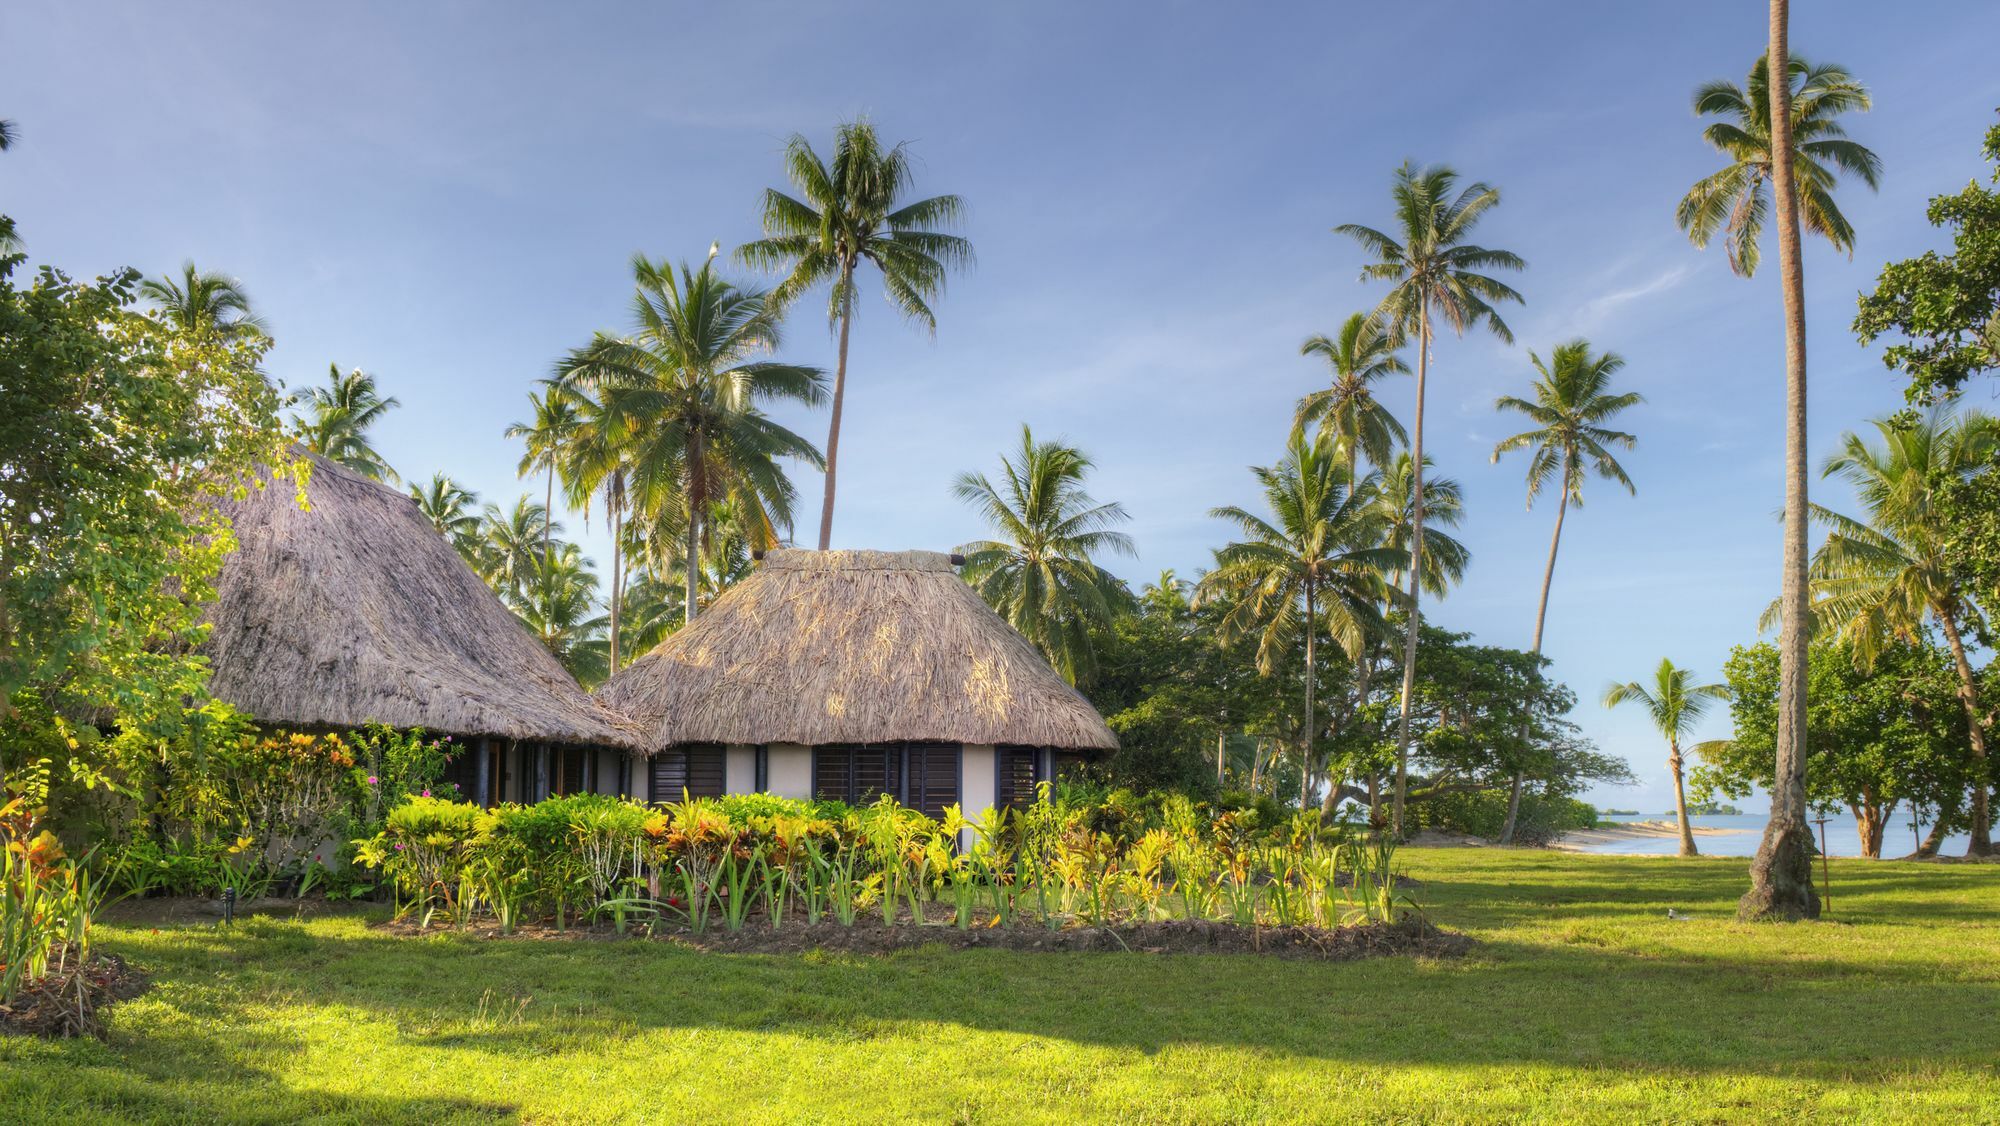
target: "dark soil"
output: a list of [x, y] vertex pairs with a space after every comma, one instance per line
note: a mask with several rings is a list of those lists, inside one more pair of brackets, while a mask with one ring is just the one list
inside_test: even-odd
[[47, 975], [27, 987], [14, 1001], [0, 1004], [0, 1033], [28, 1034], [54, 1039], [65, 1039], [89, 1035], [104, 1038], [104, 1029], [98, 1014], [103, 1007], [142, 994], [150, 985], [148, 978], [115, 954], [95, 956], [85, 964]]
[[[794, 954], [817, 950], [858, 954], [879, 954], [930, 946], [1052, 952], [1090, 952], [1156, 954], [1252, 954], [1330, 961], [1386, 956], [1457, 957], [1470, 951], [1475, 940], [1412, 916], [1393, 924], [1374, 923], [1330, 928], [1307, 926], [1254, 926], [1207, 920], [1170, 920], [1102, 926], [1067, 926], [1056, 929], [1026, 922], [1008, 928], [983, 924], [960, 930], [946, 912], [922, 925], [885, 925], [878, 916], [858, 918], [852, 927], [828, 921], [810, 925], [794, 921], [777, 930], [754, 918], [740, 932], [728, 932], [717, 920], [700, 936], [679, 928], [652, 937], [711, 953]], [[613, 940], [624, 937], [605, 927], [573, 927], [560, 931], [546, 924], [525, 924], [509, 936], [487, 923], [464, 932], [485, 939], [566, 940]], [[411, 921], [386, 923], [383, 928], [402, 935], [424, 933]]]

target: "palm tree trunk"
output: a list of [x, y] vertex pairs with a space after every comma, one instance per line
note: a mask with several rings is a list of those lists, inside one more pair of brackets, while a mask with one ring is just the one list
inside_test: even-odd
[[1314, 627], [1316, 608], [1314, 586], [1310, 578], [1305, 585], [1307, 612], [1305, 622], [1306, 633], [1305, 662], [1305, 725], [1302, 735], [1302, 753], [1301, 812], [1309, 809], [1314, 760], [1316, 665], [1316, 631]]
[[844, 262], [839, 280], [842, 295], [836, 374], [831, 406], [829, 432], [826, 451], [823, 503], [819, 533], [818, 550], [829, 550], [835, 500], [839, 437], [843, 413], [845, 380], [848, 360], [849, 337], [854, 308], [852, 283], [854, 263], [849, 260]]
[[1968, 720], [1970, 742], [1974, 761], [1972, 770], [1970, 839], [1967, 857], [1982, 857], [1992, 855], [1990, 807], [1990, 792], [1987, 780], [1987, 751], [1983, 715], [1978, 696], [1976, 675], [1966, 655], [1962, 639], [1952, 613], [1938, 613], [1960, 682], [1959, 696]]
[[1786, 455], [1778, 723], [1771, 815], [1750, 871], [1752, 886], [1739, 903], [1740, 919], [1817, 919], [1821, 908], [1811, 869], [1812, 839], [1807, 825], [1804, 777], [1809, 627], [1807, 563], [1807, 370], [1798, 198], [1795, 187], [1788, 44], [1789, 0], [1770, 0], [1768, 57], [1772, 178], [1786, 333]]
[[696, 617], [700, 566], [699, 558], [700, 512], [696, 505], [690, 502], [687, 519], [686, 540], [684, 550], [684, 624], [692, 624]]
[[1693, 857], [1698, 855], [1691, 830], [1685, 795], [1683, 776], [1683, 760], [1677, 740], [1671, 740], [1668, 764], [1674, 782], [1677, 822], [1680, 839], [1679, 857]]
[[612, 553], [611, 597], [609, 611], [609, 665], [606, 675], [615, 674], [619, 667], [620, 604], [622, 600], [621, 579], [623, 569], [622, 544], [622, 495], [615, 500], [607, 498], [613, 542]]
[[[1565, 486], [1559, 501], [1558, 517], [1552, 535], [1538, 607], [1531, 652], [1538, 657], [1541, 652], [1547, 606], [1559, 549], [1560, 538], [1566, 516], [1570, 467], [1566, 460], [1564, 475]], [[1504, 845], [1512, 843], [1517, 823], [1520, 799], [1525, 775], [1517, 769], [1511, 784], [1507, 812], [1499, 842]]]
[[555, 461], [551, 460], [547, 470], [547, 482], [545, 492], [544, 530], [543, 541], [545, 572], [549, 566], [551, 555], [551, 545], [554, 466]]
[[1396, 776], [1392, 806], [1392, 832], [1400, 840], [1404, 832], [1404, 815], [1408, 785], [1408, 753], [1410, 741], [1410, 711], [1413, 699], [1417, 648], [1421, 617], [1419, 608], [1421, 585], [1424, 519], [1423, 458], [1424, 417], [1430, 338], [1428, 323], [1428, 301], [1419, 305], [1419, 353], [1412, 447], [1413, 490], [1412, 533], [1410, 549], [1408, 621], [1404, 649], [1396, 757]]

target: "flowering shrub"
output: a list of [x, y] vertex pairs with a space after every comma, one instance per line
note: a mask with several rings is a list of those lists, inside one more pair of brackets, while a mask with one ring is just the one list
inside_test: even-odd
[[648, 805], [602, 795], [578, 795], [488, 811], [442, 799], [416, 798], [391, 812], [380, 835], [357, 842], [357, 859], [386, 873], [398, 890], [401, 914], [420, 912], [426, 924], [441, 912], [461, 925], [488, 914], [508, 930], [526, 913], [565, 924], [575, 918], [608, 918], [621, 930], [632, 923], [738, 930], [756, 921], [777, 929], [791, 922], [853, 924], [863, 912], [878, 911], [884, 924], [1010, 925], [1025, 919], [1054, 927], [1179, 917], [1229, 920], [1246, 925], [1336, 925], [1359, 921], [1390, 921], [1413, 905], [1396, 887], [1393, 844], [1323, 827], [1311, 814], [1263, 829], [1254, 814], [1210, 813], [1178, 798], [1160, 804], [1149, 827], [1128, 842], [1100, 828], [1101, 809], [1067, 805], [1044, 788], [1037, 802], [1022, 810], [993, 809], [972, 822], [954, 805], [937, 821], [886, 798], [864, 809], [755, 795]]
[[88, 956], [93, 920], [103, 901], [103, 889], [86, 866], [68, 858], [54, 835], [40, 826], [39, 811], [29, 807], [22, 796], [0, 799], [0, 1004], [10, 1002], [45, 976], [82, 963]]

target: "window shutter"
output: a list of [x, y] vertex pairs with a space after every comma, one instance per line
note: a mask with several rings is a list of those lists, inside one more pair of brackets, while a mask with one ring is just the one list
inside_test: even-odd
[[717, 798], [726, 794], [725, 767], [725, 750], [721, 745], [712, 745], [689, 746], [685, 751], [689, 793], [694, 797]]
[[1039, 750], [1032, 747], [1009, 746], [998, 749], [1000, 760], [1000, 775], [996, 797], [999, 804], [1004, 806], [1025, 807], [1033, 803], [1036, 796]]
[[656, 803], [680, 802], [689, 785], [686, 753], [680, 748], [667, 748], [654, 755], [650, 765], [650, 800]]

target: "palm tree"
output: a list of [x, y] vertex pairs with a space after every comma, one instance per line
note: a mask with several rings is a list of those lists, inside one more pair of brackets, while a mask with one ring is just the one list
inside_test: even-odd
[[269, 337], [264, 323], [252, 310], [250, 300], [239, 282], [220, 273], [199, 271], [192, 261], [186, 261], [178, 279], [168, 276], [144, 279], [139, 286], [139, 295], [155, 304], [170, 324], [185, 332], [209, 334], [226, 341]]
[[958, 195], [941, 195], [906, 203], [902, 197], [914, 184], [906, 142], [885, 150], [871, 124], [860, 120], [837, 126], [833, 162], [829, 168], [802, 135], [792, 135], [785, 148], [786, 171], [801, 199], [773, 189], [765, 191], [762, 220], [765, 237], [738, 249], [738, 261], [761, 268], [788, 272], [770, 296], [780, 309], [822, 281], [830, 284], [829, 321], [838, 326], [838, 350], [825, 462], [824, 492], [818, 543], [820, 551], [830, 546], [850, 332], [855, 310], [855, 270], [864, 260], [877, 266], [890, 304], [934, 334], [937, 322], [929, 303], [943, 292], [947, 274], [972, 262], [972, 248], [966, 239], [939, 230], [961, 220], [965, 206]]
[[[1742, 135], [1751, 141], [1763, 129], [1771, 194], [1777, 204], [1778, 247], [1786, 331], [1786, 431], [1779, 695], [1771, 815], [1750, 870], [1751, 886], [1739, 903], [1739, 919], [1816, 918], [1821, 910], [1811, 871], [1812, 839], [1806, 824], [1805, 765], [1810, 627], [1807, 526], [1808, 505], [1806, 346], [1800, 224], [1803, 197], [1814, 222], [1840, 247], [1845, 221], [1835, 226], [1823, 201], [1831, 185], [1821, 164], [1806, 164], [1805, 186], [1798, 187], [1800, 165], [1823, 159], [1856, 171], [1872, 183], [1876, 158], [1859, 146], [1802, 153], [1800, 144], [1846, 140], [1830, 116], [1864, 104], [1865, 92], [1828, 82], [1824, 91], [1801, 87], [1798, 107], [1794, 107], [1788, 0], [1770, 0], [1762, 117], [1753, 112]], [[1740, 249], [1757, 241], [1750, 220], [1761, 217], [1763, 196], [1754, 189], [1737, 200], [1746, 222], [1737, 225], [1736, 269], [1754, 270], [1757, 257]], [[1754, 146], [1730, 150], [1738, 160], [1755, 153]], [[1726, 131], [1709, 139], [1737, 140]], [[1727, 96], [1717, 91], [1717, 105], [1726, 106]], [[1688, 224], [1691, 234], [1702, 229], [1699, 222]]]
[[18, 125], [10, 119], [0, 119], [0, 151], [11, 149], [18, 135]]
[[586, 688], [599, 682], [607, 675], [604, 616], [596, 614], [597, 580], [578, 546], [564, 542], [549, 556], [532, 556], [534, 569], [513, 602], [517, 616]]
[[476, 555], [481, 576], [504, 597], [518, 602], [538, 572], [541, 562], [541, 546], [552, 533], [560, 533], [561, 526], [552, 522], [546, 509], [525, 495], [518, 498], [511, 509], [504, 510], [490, 502], [483, 507]]
[[1478, 221], [1500, 201], [1498, 190], [1477, 182], [1455, 193], [1458, 175], [1444, 165], [1418, 169], [1407, 163], [1397, 171], [1392, 193], [1396, 206], [1399, 239], [1369, 227], [1347, 223], [1334, 229], [1359, 241], [1375, 260], [1363, 266], [1363, 277], [1394, 283], [1373, 316], [1400, 335], [1415, 337], [1419, 351], [1413, 436], [1414, 498], [1410, 577], [1397, 750], [1397, 774], [1393, 807], [1393, 830], [1401, 836], [1406, 795], [1411, 703], [1415, 684], [1416, 650], [1421, 618], [1418, 579], [1423, 573], [1426, 502], [1422, 471], [1425, 401], [1434, 316], [1440, 318], [1458, 334], [1481, 323], [1509, 343], [1512, 334], [1493, 308], [1494, 302], [1522, 300], [1514, 290], [1480, 270], [1525, 268], [1517, 255], [1465, 243]]
[[[577, 404], [558, 387], [545, 381], [545, 390], [541, 393], [529, 393], [533, 421], [526, 423], [512, 423], [505, 432], [505, 437], [523, 439], [525, 451], [517, 467], [517, 475], [523, 477], [540, 469], [546, 476], [544, 508], [552, 512], [556, 474], [563, 450], [579, 423]], [[549, 542], [545, 539], [543, 546], [544, 557], [549, 555]]]
[[[566, 391], [583, 395], [584, 418], [571, 442], [566, 477], [572, 490], [584, 492], [616, 481], [622, 508], [628, 487], [637, 510], [652, 514], [673, 503], [682, 509], [688, 558], [699, 558], [709, 511], [720, 501], [738, 505], [753, 548], [769, 547], [791, 523], [795, 492], [778, 461], [789, 456], [817, 467], [822, 461], [809, 441], [773, 421], [758, 408], [765, 402], [784, 399], [814, 407], [824, 400], [824, 375], [819, 369], [754, 358], [775, 350], [780, 342], [776, 310], [762, 291], [740, 289], [715, 273], [713, 253], [698, 271], [634, 257], [636, 334], [618, 338], [603, 333], [559, 362], [557, 380]], [[616, 672], [622, 562], [615, 562], [612, 584], [611, 669]], [[691, 620], [698, 604], [698, 567], [688, 571], [684, 604]], [[622, 552], [622, 536], [613, 528], [614, 554]]]
[[[1424, 459], [1424, 552], [1421, 560], [1423, 592], [1440, 599], [1462, 580], [1470, 559], [1469, 548], [1443, 529], [1459, 527], [1464, 517], [1462, 485], [1455, 479], [1427, 475], [1436, 465], [1431, 458]], [[1415, 536], [1417, 472], [1409, 451], [1398, 451], [1374, 478], [1372, 487], [1365, 490], [1365, 499], [1381, 520], [1382, 546], [1400, 553], [1407, 562]], [[1406, 566], [1398, 565], [1390, 570], [1391, 585], [1405, 587], [1410, 577]]]
[[1657, 669], [1651, 689], [1637, 681], [1611, 685], [1604, 695], [1604, 706], [1611, 708], [1627, 702], [1637, 702], [1647, 711], [1656, 727], [1667, 738], [1669, 750], [1668, 763], [1674, 782], [1680, 843], [1679, 855], [1685, 857], [1697, 855], [1686, 808], [1681, 745], [1714, 701], [1728, 699], [1728, 688], [1720, 684], [1696, 685], [1691, 670], [1676, 667], [1669, 659], [1663, 659]]
[[1964, 633], [1983, 633], [1984, 619], [1979, 606], [1961, 589], [1945, 544], [1950, 529], [1932, 504], [1938, 483], [1962, 478], [1987, 466], [2000, 446], [2000, 421], [1975, 411], [1953, 418], [1935, 409], [1912, 426], [1891, 418], [1875, 424], [1884, 444], [1878, 450], [1854, 432], [1844, 435], [1840, 450], [1826, 462], [1823, 475], [1843, 478], [1854, 490], [1866, 513], [1866, 523], [1815, 506], [1814, 515], [1831, 530], [1811, 562], [1814, 623], [1838, 629], [1861, 665], [1870, 666], [1888, 638], [1922, 643], [1925, 623], [1935, 622], [1944, 636], [1960, 681], [1959, 695], [1969, 723], [1971, 748], [1975, 760], [1969, 857], [1992, 855], [1985, 714], [1976, 673], [1967, 656]]
[[1359, 480], [1358, 457], [1364, 453], [1375, 467], [1385, 464], [1393, 446], [1409, 442], [1406, 430], [1374, 396], [1370, 385], [1392, 374], [1408, 374], [1409, 368], [1397, 353], [1402, 343], [1392, 330], [1386, 332], [1380, 322], [1361, 313], [1353, 313], [1334, 337], [1315, 335], [1301, 345], [1301, 354], [1323, 356], [1331, 372], [1330, 387], [1307, 394], [1297, 405], [1295, 425], [1304, 426], [1317, 422], [1334, 430], [1346, 452], [1349, 481]]
[[[1702, 136], [1730, 162], [1694, 185], [1677, 207], [1676, 221], [1697, 248], [1705, 248], [1718, 232], [1725, 234], [1725, 250], [1732, 270], [1740, 276], [1751, 277], [1759, 264], [1761, 231], [1768, 213], [1773, 179], [1771, 113], [1773, 85], [1766, 55], [1755, 62], [1743, 87], [1724, 79], [1704, 84], [1694, 95], [1695, 114], [1723, 118], [1707, 126]], [[1805, 228], [1851, 256], [1855, 231], [1832, 198], [1839, 172], [1857, 176], [1872, 189], [1878, 185], [1882, 162], [1874, 152], [1850, 139], [1836, 118], [1845, 112], [1869, 110], [1872, 101], [1866, 90], [1838, 65], [1814, 65], [1792, 56], [1785, 68], [1790, 77], [1790, 128], [1801, 219]]]
[[1039, 649], [1070, 684], [1089, 677], [1096, 667], [1089, 631], [1110, 621], [1114, 610], [1130, 601], [1124, 584], [1096, 564], [1093, 557], [1103, 552], [1136, 555], [1130, 537], [1114, 528], [1129, 518], [1119, 503], [1098, 503], [1085, 491], [1084, 482], [1093, 464], [1083, 452], [1060, 441], [1037, 442], [1024, 424], [1016, 457], [1002, 456], [999, 485], [980, 473], [960, 473], [953, 487], [954, 495], [977, 511], [1002, 539], [973, 541], [956, 549], [966, 557], [961, 574], [994, 609]]
[[1360, 658], [1367, 636], [1384, 628], [1377, 605], [1394, 597], [1385, 573], [1410, 563], [1406, 552], [1382, 545], [1386, 530], [1381, 510], [1348, 476], [1340, 449], [1325, 430], [1311, 438], [1294, 427], [1285, 457], [1273, 468], [1253, 468], [1275, 522], [1232, 505], [1214, 509], [1210, 515], [1233, 524], [1245, 538], [1216, 551], [1216, 567], [1201, 578], [1199, 600], [1226, 600], [1229, 609], [1223, 620], [1223, 641], [1258, 633], [1258, 670], [1269, 676], [1291, 645], [1302, 639], [1304, 652], [1304, 722], [1301, 728], [1302, 809], [1308, 807], [1316, 764], [1317, 706], [1316, 645], [1322, 629], [1348, 658]]
[[330, 365], [328, 386], [305, 389], [291, 397], [293, 405], [304, 404], [307, 413], [294, 419], [297, 437], [308, 449], [370, 479], [399, 483], [397, 474], [368, 441], [367, 431], [400, 402], [394, 397], [380, 397], [374, 377], [358, 369], [342, 374], [337, 365]]
[[[1496, 409], [1524, 414], [1537, 427], [1496, 443], [1492, 458], [1496, 464], [1504, 453], [1519, 449], [1532, 449], [1527, 471], [1527, 502], [1530, 509], [1546, 483], [1559, 476], [1562, 487], [1539, 599], [1531, 653], [1541, 654], [1547, 607], [1567, 508], [1582, 505], [1582, 486], [1587, 469], [1634, 492], [1634, 486], [1607, 446], [1634, 448], [1635, 437], [1600, 425], [1644, 400], [1637, 392], [1614, 394], [1609, 390], [1612, 377], [1624, 366], [1623, 358], [1610, 351], [1594, 357], [1586, 340], [1578, 339], [1556, 346], [1547, 365], [1531, 351], [1529, 357], [1539, 377], [1533, 383], [1533, 401], [1507, 395], [1496, 400]], [[1499, 843], [1511, 843], [1524, 777], [1515, 774]]]
[[463, 555], [470, 556], [473, 545], [479, 535], [481, 524], [480, 514], [475, 510], [478, 500], [477, 494], [462, 487], [442, 472], [436, 472], [427, 484], [411, 486], [409, 492], [425, 519]]

